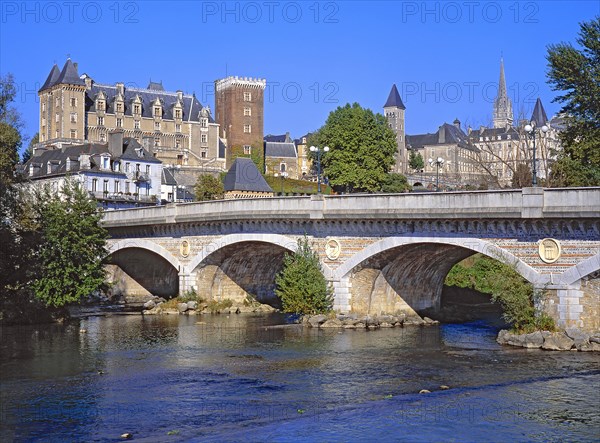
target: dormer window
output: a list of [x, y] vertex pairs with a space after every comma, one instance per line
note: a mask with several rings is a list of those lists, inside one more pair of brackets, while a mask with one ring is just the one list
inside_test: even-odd
[[141, 106], [138, 104], [134, 104], [134, 107], [133, 112], [135, 115], [139, 115], [141, 112]]
[[123, 104], [121, 103], [117, 103], [116, 106], [116, 111], [119, 112], [123, 112]]
[[154, 109], [154, 117], [161, 117], [161, 107], [159, 106], [155, 106]]
[[176, 109], [175, 112], [175, 118], [177, 119], [181, 119], [181, 111], [180, 109]]
[[120, 170], [120, 162], [115, 161], [113, 165], [113, 170], [117, 172], [121, 171]]
[[105, 111], [106, 107], [105, 106], [105, 101], [103, 100], [98, 100], [97, 105], [97, 110], [100, 111]]
[[106, 169], [106, 170], [110, 169], [109, 160], [110, 160], [109, 157], [102, 157], [102, 169]]
[[202, 128], [206, 128], [208, 124], [208, 118], [201, 118], [200, 120], [200, 124]]

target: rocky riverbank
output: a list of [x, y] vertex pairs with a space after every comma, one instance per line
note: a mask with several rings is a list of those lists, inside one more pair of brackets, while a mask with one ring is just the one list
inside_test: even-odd
[[376, 316], [370, 315], [366, 316], [362, 316], [351, 314], [346, 315], [342, 314], [337, 314], [325, 315], [321, 314], [319, 315], [305, 316], [301, 318], [301, 323], [306, 326], [314, 328], [329, 328], [352, 329], [371, 329], [400, 327], [412, 325], [422, 326], [439, 324], [439, 322], [426, 317], [422, 318], [417, 316], [408, 316], [401, 314], [397, 316], [389, 315], [382, 315]]
[[498, 344], [515, 346], [527, 348], [534, 348], [557, 351], [567, 351], [571, 350], [600, 352], [600, 334], [591, 335], [584, 332], [577, 328], [568, 328], [563, 332], [538, 331], [528, 334], [514, 334], [507, 330], [501, 330], [498, 335], [497, 340]]
[[177, 315], [181, 314], [186, 315], [193, 315], [214, 313], [229, 314], [252, 313], [271, 313], [277, 310], [269, 305], [259, 303], [255, 301], [248, 303], [236, 304], [228, 300], [217, 302], [213, 301], [209, 302], [188, 301], [184, 302], [182, 301], [177, 303], [169, 302], [159, 297], [154, 297], [153, 299], [146, 301], [143, 305], [142, 315], [153, 315], [166, 314]]

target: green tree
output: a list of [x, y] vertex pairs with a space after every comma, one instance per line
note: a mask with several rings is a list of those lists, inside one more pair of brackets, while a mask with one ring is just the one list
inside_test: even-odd
[[556, 186], [600, 186], [600, 99], [600, 28], [600, 15], [589, 22], [581, 22], [579, 36], [576, 40], [580, 48], [575, 48], [569, 42], [549, 46], [547, 55], [548, 67], [548, 81], [553, 90], [564, 92], [553, 100], [563, 104], [561, 111], [565, 115], [567, 127], [560, 135], [563, 151], [551, 170], [551, 183]]
[[[347, 104], [330, 113], [324, 126], [310, 136], [308, 141], [309, 145], [314, 145], [320, 147], [328, 146], [330, 151], [322, 154], [323, 174], [328, 177], [331, 186], [343, 187], [352, 192], [379, 192], [386, 179], [386, 175], [395, 161], [394, 157], [397, 148], [396, 135], [388, 126], [385, 117], [380, 114], [374, 114], [371, 110], [362, 108], [357, 102], [352, 105]], [[315, 163], [315, 155], [311, 154]]]
[[422, 153], [417, 152], [414, 150], [410, 150], [409, 159], [409, 167], [414, 170], [416, 171], [420, 171], [425, 168], [424, 167], [424, 160], [421, 154]]
[[96, 203], [78, 183], [68, 178], [61, 189], [61, 195], [54, 194], [46, 187], [36, 196], [35, 205], [37, 211], [41, 243], [39, 247], [40, 274], [32, 286], [36, 297], [50, 307], [61, 307], [67, 304], [77, 302], [82, 298], [101, 288], [104, 284], [105, 274], [102, 262], [107, 255], [106, 242], [108, 236], [107, 232], [100, 224], [102, 214]]
[[323, 275], [322, 268], [317, 253], [313, 251], [306, 237], [298, 239], [298, 246], [296, 252], [285, 256], [282, 270], [276, 277], [276, 293], [281, 299], [284, 312], [302, 314], [311, 314], [326, 313], [332, 310], [333, 302], [332, 290]]
[[404, 175], [397, 173], [388, 173], [381, 187], [381, 191], [385, 193], [400, 193], [408, 191], [412, 188], [407, 179]]
[[198, 176], [198, 178], [194, 188], [196, 198], [198, 201], [202, 201], [219, 199], [223, 198], [224, 194], [224, 190], [223, 183], [220, 179], [213, 176], [209, 174], [203, 174]]
[[21, 162], [24, 164], [25, 163], [32, 157], [33, 153], [33, 148], [38, 142], [39, 144], [39, 132], [37, 132], [30, 141], [27, 148], [26, 149], [23, 153]]
[[519, 163], [516, 167], [512, 179], [512, 188], [516, 189], [520, 189], [524, 187], [530, 187], [532, 184], [532, 173], [528, 165], [524, 163]]

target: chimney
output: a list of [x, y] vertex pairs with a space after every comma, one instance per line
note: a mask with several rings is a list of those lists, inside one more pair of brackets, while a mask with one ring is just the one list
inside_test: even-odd
[[444, 125], [443, 125], [439, 127], [438, 134], [438, 143], [440, 144], [444, 144], [445, 142], [445, 129]]
[[108, 148], [110, 154], [114, 157], [120, 157], [123, 153], [123, 135], [124, 131], [120, 129], [115, 129], [109, 133]]
[[286, 132], [285, 142], [291, 142], [290, 133], [288, 132]]
[[124, 96], [124, 83], [118, 82], [116, 85], [117, 93], [120, 94]]
[[460, 120], [457, 119], [459, 118], [456, 118], [453, 123], [456, 128], [460, 130], [461, 128], [461, 124]]
[[83, 170], [89, 170], [91, 166], [90, 159], [90, 154], [83, 154], [83, 153], [79, 156], [80, 168]]
[[181, 90], [179, 90], [177, 91], [176, 92], [177, 95], [178, 101], [183, 102], [183, 92]]
[[472, 132], [472, 129], [470, 125], [468, 127], [468, 134], [469, 136]]

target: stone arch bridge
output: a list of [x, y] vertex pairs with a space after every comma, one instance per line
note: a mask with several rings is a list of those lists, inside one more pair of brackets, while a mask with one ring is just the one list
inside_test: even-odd
[[327, 278], [333, 285], [336, 311], [379, 314], [439, 307], [444, 279], [454, 264], [475, 253], [482, 253], [510, 265], [537, 288], [546, 290], [545, 306], [561, 327], [576, 326], [586, 329], [600, 329], [600, 188], [553, 189], [527, 188], [522, 190], [378, 195], [323, 196], [233, 200], [180, 204], [106, 212], [103, 221], [111, 236], [109, 242], [115, 282], [130, 291], [146, 291], [157, 295], [172, 296], [192, 288], [205, 297], [243, 299], [249, 294], [263, 302], [276, 303], [274, 279], [286, 252], [295, 250], [298, 238], [306, 235], [319, 255]]

